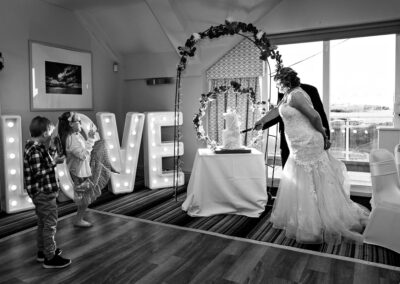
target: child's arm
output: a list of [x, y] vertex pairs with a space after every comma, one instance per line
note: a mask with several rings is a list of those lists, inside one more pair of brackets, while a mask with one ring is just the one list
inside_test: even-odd
[[93, 143], [90, 141], [85, 141], [85, 146], [83, 147], [78, 137], [80, 136], [73, 134], [67, 137], [66, 145], [66, 149], [67, 153], [69, 153], [81, 160], [85, 160], [89, 157], [93, 147]]
[[54, 158], [57, 152], [57, 150], [55, 146], [51, 144], [50, 145], [49, 149], [48, 147], [48, 152], [51, 157]]

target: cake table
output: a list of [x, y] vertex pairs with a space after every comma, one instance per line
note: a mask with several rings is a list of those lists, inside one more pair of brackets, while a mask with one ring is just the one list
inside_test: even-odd
[[251, 149], [251, 153], [239, 154], [226, 154], [222, 155], [216, 154], [210, 149], [198, 149], [195, 159], [187, 190], [187, 197], [181, 208], [191, 216], [210, 216], [220, 214], [233, 214], [242, 215], [250, 217], [258, 217], [263, 212], [268, 201], [266, 183], [266, 173], [264, 159], [264, 155], [256, 149]]

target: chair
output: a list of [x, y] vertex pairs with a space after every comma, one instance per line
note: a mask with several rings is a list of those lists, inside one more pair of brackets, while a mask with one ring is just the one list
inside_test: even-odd
[[400, 144], [397, 144], [394, 148], [395, 161], [397, 169], [397, 172], [400, 173]]
[[395, 161], [394, 155], [385, 149], [373, 149], [370, 154], [370, 166], [372, 185], [372, 201], [371, 199], [372, 210], [368, 224], [364, 232], [364, 242], [372, 244], [379, 245], [400, 253], [400, 183]]

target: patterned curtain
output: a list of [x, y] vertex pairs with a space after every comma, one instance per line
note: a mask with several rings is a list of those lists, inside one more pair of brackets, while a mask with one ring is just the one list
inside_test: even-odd
[[[207, 118], [208, 116], [207, 128], [209, 138], [216, 141], [220, 144], [222, 144], [222, 131], [224, 128], [224, 119], [222, 114], [227, 111], [228, 108], [235, 109], [240, 116], [241, 125], [240, 128], [242, 130], [253, 127], [255, 121], [257, 121], [260, 117], [256, 110], [253, 112], [251, 108], [251, 104], [246, 95], [224, 94], [219, 94], [216, 100], [209, 103]], [[247, 78], [234, 78], [214, 79], [210, 79], [209, 82], [210, 91], [216, 87], [223, 86], [230, 86], [230, 82], [233, 81], [240, 83], [242, 88], [247, 88], [251, 87], [255, 90], [256, 96], [256, 100], [260, 101], [260, 90], [258, 77], [249, 77]], [[242, 144], [249, 147], [254, 134], [252, 132], [248, 132], [242, 136]]]

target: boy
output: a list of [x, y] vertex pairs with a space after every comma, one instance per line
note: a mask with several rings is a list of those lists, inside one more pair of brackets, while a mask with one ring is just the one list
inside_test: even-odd
[[63, 163], [65, 157], [58, 157], [52, 158], [56, 152], [54, 148], [50, 147], [51, 139], [51, 133], [54, 127], [48, 119], [44, 117], [38, 116], [32, 119], [29, 129], [31, 137], [26, 143], [24, 151], [24, 182], [25, 188], [34, 203], [36, 214], [38, 219], [37, 238], [37, 245], [38, 249], [37, 262], [43, 262], [43, 268], [62, 268], [70, 265], [71, 261], [60, 256], [61, 250], [56, 248], [55, 237], [57, 222], [57, 207], [56, 200], [59, 190], [55, 170], [56, 164]]

